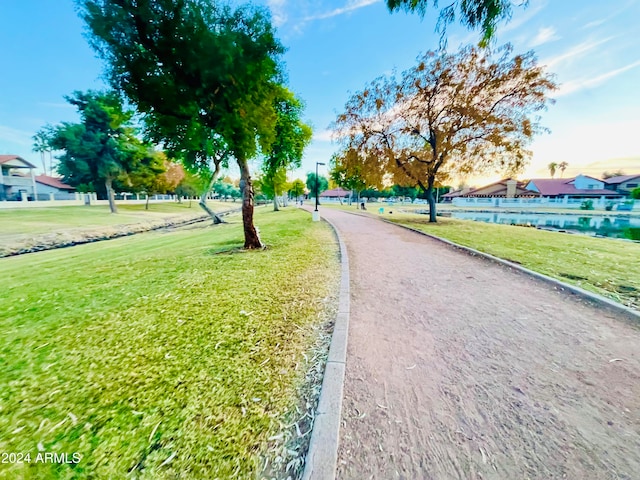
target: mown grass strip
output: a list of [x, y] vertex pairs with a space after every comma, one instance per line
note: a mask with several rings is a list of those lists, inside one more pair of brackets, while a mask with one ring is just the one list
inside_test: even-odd
[[640, 308], [640, 244], [621, 240], [595, 238], [586, 236], [561, 233], [516, 226], [510, 226], [447, 218], [439, 218], [437, 223], [429, 225], [427, 217], [408, 214], [384, 216], [387, 219], [449, 240], [462, 245], [520, 264], [525, 267], [602, 295], [636, 309]]
[[[119, 214], [110, 214], [109, 206], [77, 206], [30, 208], [0, 209], [0, 243], [21, 235], [31, 235], [74, 228], [100, 226], [109, 226], [135, 223], [178, 215], [190, 215], [205, 214], [198, 205], [197, 201], [192, 201], [190, 206], [189, 200], [182, 203], [172, 202], [150, 204], [149, 210], [145, 210], [145, 204], [127, 205], [118, 205]], [[242, 207], [239, 202], [211, 202], [211, 208], [219, 210], [230, 210]]]
[[[241, 220], [215, 227], [199, 225], [169, 233], [156, 232], [78, 247], [0, 259], [0, 327], [4, 335], [0, 348], [0, 452], [30, 452], [32, 463], [0, 465], [0, 478], [212, 478], [249, 478], [259, 475], [270, 437], [277, 436], [281, 423], [297, 405], [296, 392], [304, 375], [304, 354], [313, 342], [313, 327], [326, 320], [328, 299], [336, 293], [338, 280], [337, 245], [327, 225], [311, 222], [307, 213], [289, 209], [281, 212], [256, 211], [256, 222], [270, 248], [261, 252], [217, 253], [243, 244]], [[39, 450], [83, 455], [78, 464], [33, 463]]]

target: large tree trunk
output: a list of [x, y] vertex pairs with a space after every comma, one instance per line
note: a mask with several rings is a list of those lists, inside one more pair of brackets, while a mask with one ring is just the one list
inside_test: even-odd
[[218, 178], [220, 171], [220, 164], [221, 163], [217, 162], [209, 184], [206, 189], [202, 194], [200, 198], [199, 205], [212, 219], [214, 225], [224, 223], [222, 219], [208, 206], [206, 202], [207, 196], [210, 191]]
[[147, 192], [146, 197], [145, 210], [148, 210], [149, 208], [149, 204], [150, 196]]
[[278, 200], [277, 201], [277, 197], [274, 193], [273, 204], [273, 211], [279, 211]]
[[437, 223], [436, 216], [436, 202], [433, 193], [433, 187], [432, 182], [429, 182], [426, 192], [428, 204], [429, 204], [429, 223]]
[[117, 208], [115, 201], [114, 194], [112, 186], [113, 179], [109, 177], [105, 180], [105, 186], [107, 193], [108, 200], [111, 213], [118, 213]]
[[244, 246], [245, 249], [252, 249], [263, 248], [261, 241], [253, 223], [254, 201], [254, 194], [249, 170], [246, 159], [242, 159], [238, 158], [237, 161], [241, 174], [240, 187], [243, 199], [242, 208], [245, 241]]

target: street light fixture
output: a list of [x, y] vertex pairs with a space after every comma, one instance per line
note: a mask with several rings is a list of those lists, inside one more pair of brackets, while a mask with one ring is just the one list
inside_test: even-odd
[[318, 203], [319, 187], [318, 166], [321, 165], [325, 166], [325, 163], [320, 162], [316, 162], [316, 169], [315, 190], [315, 212], [318, 212]]

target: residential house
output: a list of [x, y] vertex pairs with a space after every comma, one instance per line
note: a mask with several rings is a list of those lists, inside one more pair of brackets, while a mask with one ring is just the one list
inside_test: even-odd
[[524, 197], [529, 198], [538, 197], [539, 193], [527, 189], [525, 183], [511, 178], [507, 178], [491, 184], [482, 187], [471, 189], [461, 196], [470, 197], [486, 197], [495, 198], [497, 197], [510, 199]]
[[619, 200], [624, 197], [619, 193], [605, 188], [604, 181], [581, 174], [573, 178], [545, 179], [531, 179], [525, 188], [539, 193], [540, 197], [546, 199], [567, 202], [571, 201], [596, 200]]
[[327, 201], [340, 201], [349, 197], [353, 192], [345, 190], [338, 186], [338, 188], [327, 190], [319, 194], [319, 199]]
[[499, 205], [501, 198], [512, 200], [518, 198], [532, 198], [539, 197], [539, 193], [527, 189], [525, 183], [511, 178], [507, 178], [485, 186], [476, 188], [467, 188], [460, 190], [450, 192], [442, 196], [443, 202], [447, 203], [452, 201], [457, 198], [496, 199], [490, 202], [495, 205]]
[[634, 174], [630, 175], [611, 177], [602, 181], [605, 183], [605, 188], [620, 193], [624, 195], [629, 195], [631, 191], [636, 188], [640, 187], [640, 174]]
[[34, 174], [35, 166], [20, 156], [14, 155], [0, 155], [0, 200], [35, 200], [37, 197], [37, 187]]
[[35, 179], [37, 186], [38, 195], [40, 200], [71, 200], [75, 199], [76, 188], [63, 183], [60, 178], [43, 175], [37, 175]]

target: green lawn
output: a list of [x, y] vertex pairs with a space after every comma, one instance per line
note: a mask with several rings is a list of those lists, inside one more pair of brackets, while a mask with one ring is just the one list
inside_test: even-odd
[[480, 222], [439, 217], [437, 224], [429, 224], [427, 216], [422, 215], [401, 214], [385, 216], [388, 220], [417, 229], [522, 265], [525, 267], [600, 294], [640, 310], [640, 244], [619, 240], [595, 238], [581, 235], [572, 235], [523, 227], [491, 224]]
[[[0, 355], [0, 452], [30, 452], [32, 464], [0, 464], [0, 478], [189, 478], [255, 478], [262, 471], [264, 453], [274, 447], [281, 423], [292, 420], [309, 356], [305, 354], [317, 339], [317, 326], [327, 320], [338, 282], [338, 258], [336, 241], [325, 223], [311, 223], [309, 215], [294, 208], [278, 212], [256, 210], [256, 222], [269, 249], [247, 252], [235, 249], [243, 243], [241, 217], [228, 217], [231, 223], [213, 227], [203, 223], [169, 233], [156, 232], [75, 247], [0, 259], [0, 327], [3, 334]], [[34, 463], [39, 450], [82, 455], [78, 464]]]
[[[193, 215], [204, 213], [198, 205], [197, 201], [192, 201], [189, 208], [189, 200], [180, 204], [174, 202], [150, 204], [149, 210], [145, 210], [144, 204], [132, 205], [118, 205], [119, 214], [111, 214], [108, 206], [79, 206], [9, 209], [0, 209], [0, 244], [21, 235], [32, 235], [73, 228], [107, 226], [136, 223], [179, 215]], [[242, 207], [239, 202], [210, 202], [211, 207], [220, 211], [233, 209]]]

